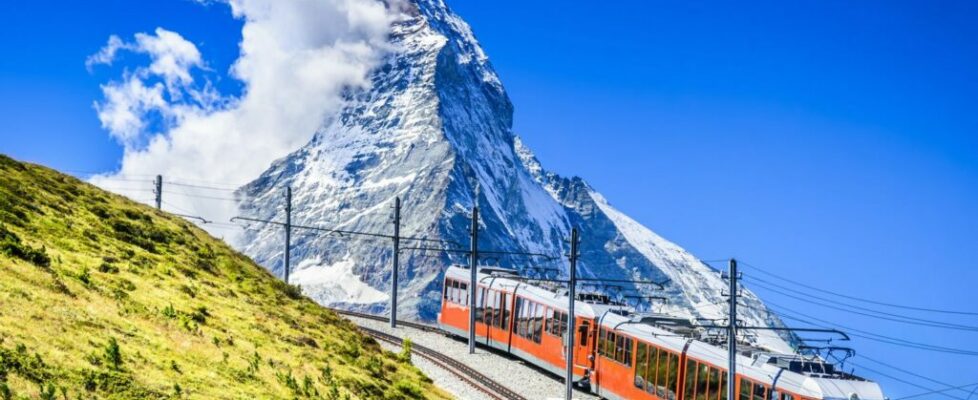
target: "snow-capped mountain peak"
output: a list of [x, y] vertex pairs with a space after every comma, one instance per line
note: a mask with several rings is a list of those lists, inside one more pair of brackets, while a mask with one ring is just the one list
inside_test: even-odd
[[[282, 215], [284, 187], [293, 188], [293, 223], [372, 232], [392, 232], [391, 210], [395, 197], [403, 198], [401, 234], [441, 241], [445, 248], [469, 241], [469, 209], [477, 203], [481, 210], [480, 248], [563, 255], [571, 227], [579, 227], [583, 235], [579, 276], [667, 281], [665, 294], [671, 301], [655, 308], [680, 316], [722, 318], [726, 308], [722, 294], [725, 283], [716, 272], [677, 245], [667, 241], [611, 206], [607, 200], [580, 178], [564, 178], [547, 171], [512, 130], [513, 105], [470, 27], [441, 0], [414, 0], [405, 19], [394, 24], [390, 40], [392, 48], [383, 65], [372, 73], [370, 89], [349, 92], [343, 110], [325, 121], [309, 144], [273, 164], [265, 173], [240, 191], [244, 198], [243, 213], [260, 218], [277, 219]], [[386, 309], [391, 275], [391, 243], [383, 239], [332, 235], [299, 229], [293, 233], [294, 282], [302, 285], [304, 291], [323, 304], [381, 312]], [[441, 278], [447, 265], [468, 263], [466, 256], [454, 252], [413, 250], [401, 255], [400, 313], [433, 319], [440, 303]], [[281, 227], [254, 225], [242, 242], [243, 251], [277, 274], [283, 273]], [[567, 262], [528, 258], [504, 257], [482, 261], [532, 272], [532, 267], [558, 268], [566, 274]], [[751, 293], [744, 300], [754, 307], [745, 308], [742, 318], [749, 324], [780, 324]], [[753, 340], [777, 350], [791, 350], [777, 335], [760, 333]], [[636, 285], [623, 288], [647, 294], [652, 288]]]

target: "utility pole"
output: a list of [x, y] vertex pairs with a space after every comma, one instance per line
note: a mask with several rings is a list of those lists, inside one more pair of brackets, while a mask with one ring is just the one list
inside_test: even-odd
[[470, 290], [469, 301], [469, 354], [475, 354], [476, 334], [475, 330], [476, 320], [475, 316], [476, 308], [477, 285], [478, 245], [478, 229], [479, 209], [477, 204], [478, 198], [477, 196], [472, 209], [470, 260], [470, 282], [469, 286]]
[[154, 188], [156, 208], [161, 211], [162, 201], [162, 176], [157, 174], [155, 182], [155, 190]]
[[393, 248], [393, 263], [391, 285], [391, 300], [390, 323], [391, 328], [397, 328], [398, 285], [399, 265], [400, 235], [400, 223], [401, 201], [400, 197], [396, 197], [394, 208], [394, 225]]
[[736, 377], [737, 335], [737, 305], [738, 279], [737, 262], [734, 258], [729, 261], [729, 314], [728, 318], [729, 322], [728, 329], [728, 368], [727, 391], [727, 399], [736, 399]]
[[286, 212], [285, 235], [285, 243], [284, 262], [285, 266], [284, 273], [284, 280], [287, 284], [289, 283], [290, 267], [290, 253], [291, 231], [292, 196], [292, 192], [291, 187], [286, 187]]
[[576, 317], [575, 318], [576, 286], [577, 280], [576, 273], [576, 269], [578, 258], [579, 233], [577, 228], [573, 228], [571, 234], [571, 239], [569, 259], [570, 268], [569, 273], [568, 294], [569, 298], [568, 313], [568, 325], [566, 349], [566, 377], [565, 381], [566, 391], [565, 400], [571, 400], [573, 396], [574, 347], [575, 343]]

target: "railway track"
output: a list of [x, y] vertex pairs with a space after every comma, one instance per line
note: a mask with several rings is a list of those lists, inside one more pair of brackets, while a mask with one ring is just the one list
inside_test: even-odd
[[[455, 375], [478, 390], [493, 398], [500, 400], [529, 400], [524, 397], [467, 365], [451, 357], [430, 348], [416, 344], [412, 344], [412, 352], [430, 361], [441, 368]], [[361, 331], [376, 339], [400, 346], [403, 342], [402, 338], [380, 331], [360, 326]], [[428, 332], [443, 332], [439, 328], [429, 325], [399, 320], [398, 325]], [[374, 315], [348, 311], [335, 310], [338, 314], [380, 321], [387, 321], [387, 318]]]
[[[380, 316], [377, 315], [345, 310], [330, 309], [338, 314], [384, 322], [390, 321], [388, 317]], [[397, 321], [398, 326], [402, 326], [420, 330], [427, 332], [444, 333], [444, 331], [437, 327], [432, 325], [400, 320]]]

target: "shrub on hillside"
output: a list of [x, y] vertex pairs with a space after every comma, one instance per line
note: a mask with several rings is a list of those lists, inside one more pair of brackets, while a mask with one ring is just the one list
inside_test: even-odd
[[8, 256], [21, 259], [40, 267], [49, 267], [51, 263], [51, 259], [47, 254], [45, 248], [35, 249], [23, 243], [17, 235], [7, 229], [2, 225], [0, 225], [0, 252]]

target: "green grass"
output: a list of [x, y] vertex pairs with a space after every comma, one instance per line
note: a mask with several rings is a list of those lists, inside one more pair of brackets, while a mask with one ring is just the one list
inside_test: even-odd
[[403, 399], [448, 397], [400, 355], [386, 352], [347, 321], [307, 299], [241, 254], [189, 223], [43, 167], [22, 163], [0, 155], [0, 399], [208, 399]]

